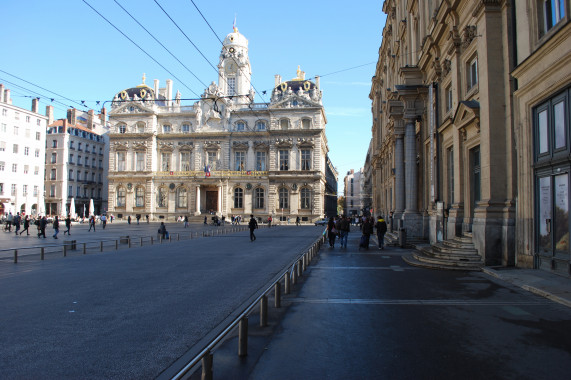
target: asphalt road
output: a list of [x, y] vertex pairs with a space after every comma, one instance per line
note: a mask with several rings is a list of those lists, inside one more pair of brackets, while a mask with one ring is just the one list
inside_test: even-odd
[[[316, 240], [324, 228], [311, 226], [301, 227], [291, 226], [256, 230], [258, 239], [252, 243], [247, 231], [224, 235], [107, 252], [56, 258], [44, 261], [30, 260], [16, 264], [0, 260], [0, 302], [2, 309], [0, 316], [0, 376], [4, 379], [80, 379], [97, 379], [154, 378], [232, 313]], [[156, 226], [121, 226], [130, 229], [132, 236], [139, 229], [149, 228], [148, 233], [156, 235]], [[3, 234], [1, 240], [3, 248], [7, 248], [18, 238]], [[75, 228], [71, 232], [78, 242], [88, 233]], [[127, 232], [118, 227], [114, 234], [123, 235]], [[110, 237], [114, 228], [108, 228], [105, 233]], [[182, 226], [171, 226], [170, 232]], [[106, 237], [99, 230], [97, 236]]]

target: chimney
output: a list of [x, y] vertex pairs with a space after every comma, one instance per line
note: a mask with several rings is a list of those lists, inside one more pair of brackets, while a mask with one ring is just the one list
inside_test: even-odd
[[281, 76], [279, 75], [275, 75], [275, 86], [273, 87], [277, 87], [281, 82]]
[[0, 103], [3, 103], [4, 101], [4, 85], [2, 84], [0, 84]]
[[4, 92], [4, 103], [8, 104], [12, 104], [12, 102], [10, 96], [10, 90], [8, 89], [7, 88]]
[[39, 109], [39, 98], [36, 98], [32, 99], [32, 107], [31, 111], [34, 113], [38, 113]]
[[67, 119], [63, 119], [63, 127], [64, 131], [67, 131], [68, 124], [68, 120]]
[[169, 108], [172, 104], [172, 80], [168, 79], [166, 81], [166, 94], [167, 106], [169, 106]]
[[107, 113], [106, 109], [107, 108], [103, 107], [99, 116], [100, 118], [101, 125], [105, 126], [106, 125]]
[[68, 109], [67, 114], [67, 120], [70, 124], [75, 125], [76, 125], [77, 120], [76, 109], [74, 108], [70, 109]]
[[54, 107], [50, 105], [49, 105], [47, 106], [46, 107], [46, 115], [48, 118], [47, 124], [50, 125], [54, 122]]
[[90, 109], [88, 112], [88, 121], [87, 125], [88, 129], [93, 130], [94, 126], [94, 110]]
[[320, 76], [316, 75], [315, 78], [315, 83], [317, 90], [320, 90]]
[[154, 79], [154, 85], [155, 99], [158, 99], [159, 97], [159, 81], [158, 79]]

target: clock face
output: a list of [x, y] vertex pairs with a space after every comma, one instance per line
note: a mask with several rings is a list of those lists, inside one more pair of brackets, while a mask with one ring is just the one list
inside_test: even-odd
[[237, 68], [236, 64], [232, 61], [226, 65], [226, 71], [229, 73], [236, 73], [237, 69]]

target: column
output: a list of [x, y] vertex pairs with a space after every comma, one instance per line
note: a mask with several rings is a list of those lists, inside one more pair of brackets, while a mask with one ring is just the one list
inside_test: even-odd
[[199, 215], [201, 214], [200, 209], [200, 192], [201, 190], [199, 185], [197, 186], [196, 187], [196, 194], [195, 211], [195, 215]]
[[406, 119], [405, 134], [405, 161], [406, 165], [405, 172], [405, 181], [407, 186], [406, 197], [406, 205], [405, 212], [418, 212], [417, 202], [418, 196], [417, 164], [416, 137], [414, 120], [410, 119]]
[[395, 219], [403, 213], [405, 206], [405, 193], [404, 158], [404, 143], [402, 134], [396, 134], [395, 147], [395, 187]]
[[221, 185], [218, 185], [217, 188], [217, 194], [218, 198], [217, 207], [217, 215], [221, 215], [222, 205], [222, 189]]
[[254, 142], [249, 140], [248, 144], [248, 148], [246, 160], [246, 170], [251, 170], [251, 171], [255, 170], [255, 159], [256, 161], [255, 153], [253, 148]]

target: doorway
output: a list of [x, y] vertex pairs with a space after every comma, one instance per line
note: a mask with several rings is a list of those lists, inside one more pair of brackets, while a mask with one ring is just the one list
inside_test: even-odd
[[216, 213], [218, 209], [218, 191], [211, 191], [207, 190], [206, 193], [206, 211], [208, 212], [212, 212]]

